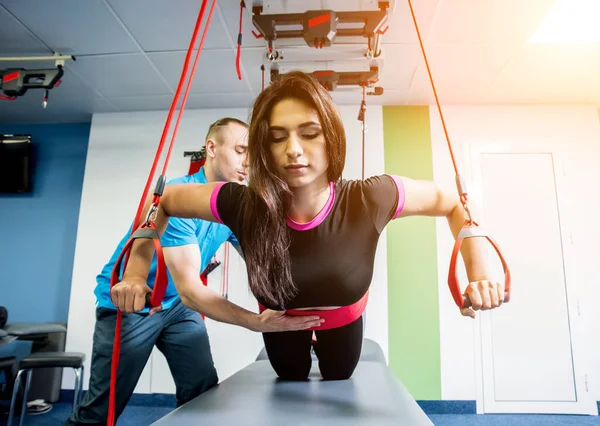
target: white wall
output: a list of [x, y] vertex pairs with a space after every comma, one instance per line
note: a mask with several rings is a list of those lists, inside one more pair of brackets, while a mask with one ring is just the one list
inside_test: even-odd
[[[87, 390], [95, 319], [95, 298], [93, 293], [96, 277], [133, 219], [160, 138], [167, 112], [152, 112], [97, 114], [93, 116], [83, 187], [72, 282], [68, 324], [67, 350], [84, 352], [87, 356], [84, 386]], [[213, 354], [220, 379], [224, 379], [254, 360], [262, 345], [261, 335], [244, 329], [207, 320]], [[189, 166], [189, 159], [183, 157], [183, 151], [199, 149], [203, 144], [204, 135], [210, 123], [222, 116], [232, 116], [245, 120], [249, 117], [248, 109], [206, 110], [185, 110], [169, 167], [168, 178], [186, 174]], [[376, 260], [375, 271], [367, 314], [366, 336], [378, 341], [387, 356], [387, 276], [385, 234], [381, 240]], [[372, 106], [367, 111], [368, 128], [365, 172], [366, 176], [384, 173], [382, 108]], [[357, 106], [340, 107], [347, 132], [348, 149], [344, 178], [361, 178], [361, 137]], [[173, 383], [162, 355], [155, 351], [140, 380], [135, 392], [174, 392]], [[229, 286], [230, 300], [256, 312], [256, 302], [248, 290], [245, 265], [234, 250], [230, 250]], [[209, 285], [218, 292], [222, 268], [218, 268], [211, 276]], [[73, 388], [73, 376], [66, 371], [63, 380], [63, 388]], [[222, 260], [222, 248], [217, 255]]]
[[[582, 344], [588, 373], [588, 382], [596, 399], [600, 400], [600, 315], [596, 306], [600, 296], [600, 271], [598, 267], [600, 256], [600, 223], [596, 217], [600, 207], [597, 185], [600, 180], [600, 127], [596, 108], [584, 106], [522, 106], [466, 107], [449, 106], [442, 109], [459, 168], [467, 175], [466, 146], [494, 146], [509, 150], [523, 144], [535, 145], [538, 149], [556, 153], [564, 162], [564, 177], [566, 181], [569, 201], [570, 224], [573, 230], [573, 246], [576, 252], [576, 265], [571, 265], [576, 274], [576, 289], [581, 305], [580, 335], [577, 343]], [[450, 296], [447, 284], [447, 272], [453, 241], [444, 219], [439, 219], [438, 224], [438, 246], [441, 344], [442, 399], [476, 400], [475, 382], [474, 335], [476, 323], [460, 316]], [[454, 185], [454, 173], [438, 112], [433, 105], [430, 110], [431, 119], [434, 179]], [[535, 316], [535, 306], [531, 306], [531, 314]]]

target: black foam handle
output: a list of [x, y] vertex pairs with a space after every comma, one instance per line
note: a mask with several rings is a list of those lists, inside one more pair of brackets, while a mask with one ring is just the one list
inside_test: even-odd
[[131, 239], [159, 239], [159, 237], [158, 233], [155, 229], [147, 228], [139, 228], [132, 234]]
[[162, 196], [166, 181], [166, 177], [164, 175], [160, 175], [157, 182], [155, 189], [154, 195], [159, 196], [159, 197]]
[[151, 293], [146, 293], [145, 299], [146, 303], [145, 307], [146, 306], [148, 308], [152, 308], [151, 301]]

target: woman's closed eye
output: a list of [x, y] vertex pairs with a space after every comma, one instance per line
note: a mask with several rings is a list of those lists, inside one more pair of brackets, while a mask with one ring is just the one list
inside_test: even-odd
[[270, 135], [270, 141], [273, 143], [277, 143], [282, 142], [286, 140], [287, 140], [287, 136], [282, 136]]
[[320, 136], [322, 134], [319, 132], [315, 132], [317, 133], [311, 133], [303, 134], [302, 137], [306, 139], [314, 139]]

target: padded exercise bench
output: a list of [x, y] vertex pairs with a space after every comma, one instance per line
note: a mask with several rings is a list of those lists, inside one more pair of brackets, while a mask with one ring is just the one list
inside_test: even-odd
[[277, 378], [263, 350], [256, 361], [201, 395], [155, 422], [154, 426], [190, 426], [200, 424], [215, 426], [243, 425], [247, 426], [292, 425], [304, 425], [347, 426], [351, 425], [370, 426], [429, 426], [433, 424], [395, 375], [387, 366], [380, 347], [373, 341], [365, 340], [361, 359], [353, 375], [349, 380], [337, 381], [322, 381], [317, 365], [314, 361], [309, 380], [300, 382], [282, 381]]

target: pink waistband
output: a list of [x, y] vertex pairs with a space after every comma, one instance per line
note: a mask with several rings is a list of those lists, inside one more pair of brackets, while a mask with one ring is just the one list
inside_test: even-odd
[[[290, 315], [301, 316], [316, 315], [324, 319], [324, 323], [317, 327], [311, 328], [306, 330], [312, 331], [316, 330], [319, 331], [342, 327], [356, 321], [362, 315], [366, 308], [369, 292], [367, 291], [363, 297], [358, 301], [351, 305], [343, 306], [335, 309], [325, 310], [287, 310], [285, 314]], [[258, 302], [260, 312], [262, 312], [268, 308], [265, 307]]]

